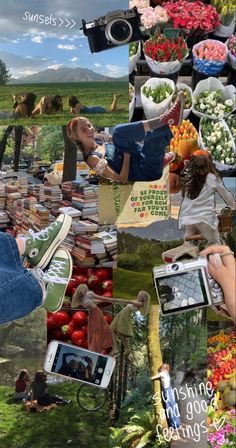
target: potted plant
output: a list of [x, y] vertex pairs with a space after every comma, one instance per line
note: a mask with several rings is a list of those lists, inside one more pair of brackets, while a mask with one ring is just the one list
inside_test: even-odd
[[216, 8], [217, 11], [220, 16], [220, 21], [221, 23], [219, 27], [217, 27], [214, 33], [216, 36], [225, 37], [229, 37], [234, 31], [236, 20], [235, 14], [236, 12], [236, 4], [234, 0], [211, 0], [212, 5]]

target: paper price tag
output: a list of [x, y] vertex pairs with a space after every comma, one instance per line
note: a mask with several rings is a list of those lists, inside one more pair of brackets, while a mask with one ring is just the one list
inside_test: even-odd
[[179, 37], [179, 31], [178, 29], [170, 28], [164, 28], [163, 30], [163, 34], [168, 38], [174, 38]]

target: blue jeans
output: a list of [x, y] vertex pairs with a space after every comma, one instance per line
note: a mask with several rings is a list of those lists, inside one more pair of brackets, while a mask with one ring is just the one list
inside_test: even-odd
[[143, 123], [144, 122], [140, 121], [135, 123], [122, 124], [115, 126], [112, 136], [115, 150], [112, 158], [108, 159], [108, 165], [115, 171], [119, 173], [122, 169], [124, 152], [127, 152], [131, 154], [129, 175], [128, 180], [133, 182], [138, 181], [153, 181], [161, 178], [163, 171], [165, 151], [173, 136], [168, 126], [164, 126], [149, 132], [145, 133]]
[[106, 113], [107, 111], [104, 107], [100, 106], [83, 106], [82, 110], [80, 111], [87, 114]]
[[171, 387], [167, 388], [163, 388], [163, 393], [165, 401], [165, 409], [168, 423], [169, 427], [175, 428], [179, 428], [181, 423], [180, 421], [179, 414], [179, 409], [177, 404], [175, 400], [173, 388]]
[[43, 293], [40, 284], [31, 272], [23, 267], [22, 264], [18, 248], [15, 240], [11, 235], [0, 232], [0, 325], [16, 319], [26, 316], [34, 309], [42, 304]]

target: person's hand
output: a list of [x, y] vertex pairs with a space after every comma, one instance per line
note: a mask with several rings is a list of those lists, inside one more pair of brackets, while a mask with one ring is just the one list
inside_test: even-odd
[[199, 255], [208, 257], [208, 269], [209, 273], [213, 278], [217, 282], [218, 282], [222, 289], [224, 294], [225, 304], [229, 313], [234, 321], [236, 320], [236, 299], [235, 295], [236, 265], [235, 259], [233, 254], [228, 246], [222, 246], [210, 246], [202, 251]]

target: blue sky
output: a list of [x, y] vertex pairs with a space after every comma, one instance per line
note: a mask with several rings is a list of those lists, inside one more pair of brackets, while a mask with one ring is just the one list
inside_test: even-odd
[[[83, 18], [87, 20], [92, 20], [112, 10], [128, 9], [128, 0], [101, 0], [40, 0], [18, 0], [18, 3], [14, 0], [0, 0], [1, 9], [0, 26], [0, 58], [5, 62], [13, 77], [17, 78], [29, 75], [49, 68], [56, 69], [63, 66], [87, 68], [107, 76], [119, 77], [128, 74], [128, 47], [125, 46], [94, 54], [90, 53], [87, 39], [79, 29]], [[45, 17], [54, 17], [56, 25], [35, 22], [28, 20], [29, 14], [39, 14]], [[72, 19], [76, 24], [70, 29], [73, 24]], [[22, 19], [27, 17], [27, 21]]]

